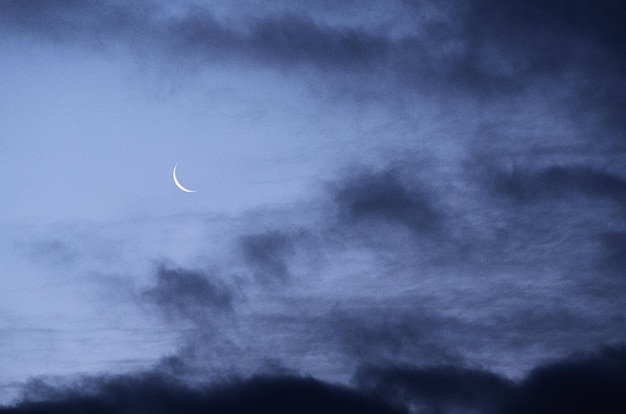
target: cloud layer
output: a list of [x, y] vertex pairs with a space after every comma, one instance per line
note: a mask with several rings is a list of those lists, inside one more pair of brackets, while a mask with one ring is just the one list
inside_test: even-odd
[[189, 387], [172, 377], [157, 372], [104, 378], [85, 378], [71, 384], [59, 385], [34, 380], [25, 389], [26, 400], [11, 408], [3, 408], [0, 412], [13, 413], [36, 413], [79, 412], [116, 413], [142, 411], [161, 413], [177, 412], [184, 413], [217, 412], [246, 413], [317, 413], [322, 412], [337, 413], [352, 412], [375, 413], [439, 412], [522, 413], [574, 413], [596, 411], [611, 413], [622, 412], [626, 407], [623, 390], [626, 385], [626, 353], [622, 346], [603, 349], [593, 354], [581, 355], [539, 366], [522, 381], [515, 383], [490, 372], [454, 366], [410, 367], [365, 367], [358, 372], [353, 387], [339, 386], [304, 377], [282, 375], [258, 376], [245, 379], [235, 379], [219, 384]]
[[[0, 46], [9, 50], [46, 50], [51, 67], [97, 55], [132, 63], [141, 75], [154, 69], [160, 81], [188, 79], [173, 96], [159, 96], [165, 109], [149, 119], [168, 118], [180, 105], [185, 116], [170, 129], [181, 136], [195, 129], [202, 144], [217, 142], [223, 151], [254, 153], [254, 148], [293, 146], [289, 169], [279, 153], [261, 161], [250, 155], [254, 197], [258, 204], [245, 212], [213, 214], [195, 198], [181, 200], [175, 215], [127, 217], [120, 220], [23, 226], [4, 224], [0, 252], [8, 275], [4, 330], [8, 349], [22, 348], [34, 330], [40, 339], [32, 342], [45, 366], [81, 358], [88, 361], [70, 375], [56, 379], [18, 367], [21, 397], [0, 412], [407, 412], [622, 412], [625, 408], [625, 317], [626, 190], [624, 100], [626, 95], [625, 10], [616, 1], [513, 1], [501, 4], [483, 1], [391, 1], [384, 9], [376, 2], [287, 2], [277, 5], [179, 2], [6, 1], [0, 2]], [[210, 125], [228, 116], [230, 129], [246, 123], [250, 137], [240, 141], [227, 131], [217, 137]], [[273, 199], [304, 182], [300, 199]], [[152, 122], [139, 120], [123, 133], [126, 138]], [[266, 171], [279, 178], [273, 187], [259, 184]], [[136, 158], [144, 157], [160, 144], [150, 141]], [[117, 350], [128, 356], [127, 366], [111, 356]], [[99, 374], [114, 365], [134, 368], [111, 370], [125, 374]], [[210, 145], [197, 152], [205, 165], [208, 159]], [[186, 94], [209, 95], [197, 101], [184, 101]], [[236, 167], [205, 177], [208, 182]], [[271, 138], [286, 124], [282, 139]], [[193, 122], [190, 131], [176, 127]], [[232, 191], [236, 200], [249, 196]], [[100, 140], [113, 139], [114, 129]]]

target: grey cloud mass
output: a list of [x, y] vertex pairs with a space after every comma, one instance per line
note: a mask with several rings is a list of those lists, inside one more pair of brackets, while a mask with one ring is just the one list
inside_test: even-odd
[[602, 198], [616, 201], [619, 205], [623, 205], [626, 194], [626, 180], [618, 175], [590, 168], [573, 166], [573, 167], [552, 166], [538, 171], [527, 171], [516, 169], [508, 173], [499, 173], [495, 180], [496, 189], [515, 198], [520, 202], [553, 198], [561, 198], [577, 194], [592, 198]]
[[603, 261], [609, 269], [613, 271], [618, 275], [624, 275], [626, 251], [626, 233], [606, 233], [601, 236], [605, 250], [605, 253], [602, 258]]
[[[497, 92], [518, 92], [532, 79], [539, 82], [547, 76], [564, 73], [574, 81], [573, 87], [581, 93], [581, 97], [616, 116], [612, 109], [619, 105], [618, 91], [624, 89], [623, 69], [625, 58], [620, 46], [624, 37], [621, 25], [624, 11], [612, 1], [595, 2], [579, 1], [564, 3], [554, 0], [537, 6], [532, 2], [516, 1], [506, 5], [495, 6], [479, 1], [463, 4], [448, 2], [443, 6], [453, 11], [448, 19], [425, 17], [419, 30], [426, 35], [410, 35], [394, 38], [378, 28], [333, 26], [306, 16], [311, 11], [305, 6], [299, 12], [244, 19], [246, 25], [231, 28], [203, 8], [190, 8], [184, 13], [173, 13], [158, 3], [135, 3], [132, 7], [112, 2], [97, 3], [65, 1], [55, 3], [7, 1], [1, 6], [5, 31], [40, 36], [45, 40], [65, 43], [85, 42], [97, 47], [129, 46], [142, 54], [149, 50], [207, 63], [214, 58], [247, 57], [266, 64], [302, 68], [312, 65], [322, 70], [341, 71], [366, 74], [365, 80], [380, 82], [390, 75], [392, 81], [424, 91], [436, 90], [447, 85], [469, 89], [472, 93]], [[560, 81], [567, 87], [573, 86], [566, 78]], [[357, 4], [348, 7], [358, 12]]]
[[205, 412], [262, 413], [286, 413], [296, 411], [306, 413], [330, 412], [397, 413], [420, 412], [470, 412], [493, 413], [516, 412], [558, 413], [599, 411], [609, 413], [620, 413], [626, 406], [622, 391], [626, 384], [623, 372], [624, 352], [622, 348], [605, 348], [598, 353], [565, 359], [540, 366], [522, 381], [516, 383], [490, 372], [455, 366], [363, 368], [356, 374], [354, 387], [342, 387], [308, 378], [288, 376], [257, 376], [246, 380], [236, 379], [224, 384], [187, 387], [175, 378], [156, 372], [104, 378], [85, 378], [73, 384], [60, 386], [39, 381], [31, 382], [25, 391], [34, 399], [11, 408], [3, 408], [0, 412], [15, 413], [97, 412], [114, 413], [136, 411], [196, 413]]
[[[0, 413], [145, 412], [530, 413], [625, 412], [626, 262], [626, 168], [624, 98], [626, 91], [626, 8], [618, 1], [388, 1], [201, 1], [5, 1], [0, 3], [0, 91], [0, 190], [5, 196], [0, 215]], [[173, 165], [197, 193], [183, 194], [170, 182]]]
[[234, 293], [220, 281], [215, 278], [200, 271], [172, 268], [162, 265], [157, 269], [155, 285], [147, 289], [144, 294], [149, 301], [153, 302], [167, 315], [181, 315], [191, 319], [210, 315], [211, 313], [231, 310]]
[[244, 258], [255, 271], [255, 275], [262, 283], [283, 282], [287, 280], [290, 276], [287, 261], [288, 256], [293, 253], [293, 242], [289, 236], [278, 231], [273, 231], [260, 234], [246, 235], [241, 238], [241, 246]]
[[337, 191], [336, 200], [342, 210], [346, 210], [348, 217], [355, 220], [370, 220], [377, 217], [386, 220], [398, 222], [419, 233], [435, 230], [441, 218], [433, 205], [432, 196], [418, 188], [409, 188], [399, 180], [399, 174], [395, 174], [391, 171], [375, 174], [366, 174], [356, 177]]

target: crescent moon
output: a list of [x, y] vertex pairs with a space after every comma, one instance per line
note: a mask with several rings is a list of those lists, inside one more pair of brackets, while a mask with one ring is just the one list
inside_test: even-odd
[[183, 191], [183, 192], [192, 193], [196, 192], [196, 191], [185, 188], [178, 180], [176, 174], [177, 163], [174, 167], [172, 175], [173, 175], [173, 179], [175, 184], [179, 189]]

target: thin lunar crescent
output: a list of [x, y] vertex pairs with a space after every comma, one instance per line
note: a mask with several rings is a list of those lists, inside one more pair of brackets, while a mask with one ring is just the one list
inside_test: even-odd
[[177, 163], [174, 167], [173, 172], [173, 179], [176, 186], [181, 190], [185, 192], [190, 193], [196, 192], [196, 191], [185, 188], [178, 180], [176, 174]]

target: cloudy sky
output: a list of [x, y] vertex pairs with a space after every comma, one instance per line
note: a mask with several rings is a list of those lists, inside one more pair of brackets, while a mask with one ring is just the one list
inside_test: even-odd
[[[201, 410], [228, 412], [573, 412], [580, 408], [604, 413], [617, 404], [626, 411], [626, 204], [626, 9], [619, 1], [353, 0], [158, 1], [6, 0], [0, 2], [0, 371], [0, 412], [197, 412]], [[171, 171], [177, 163], [178, 180], [196, 193], [183, 193], [174, 184]]]

